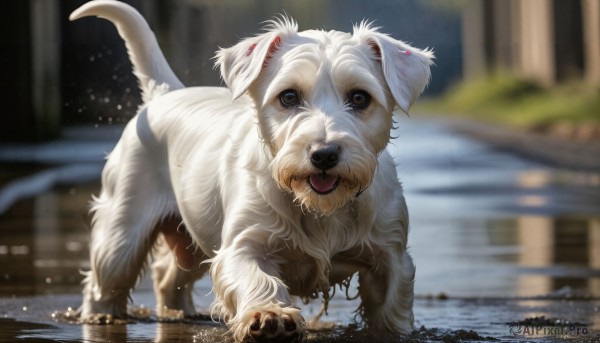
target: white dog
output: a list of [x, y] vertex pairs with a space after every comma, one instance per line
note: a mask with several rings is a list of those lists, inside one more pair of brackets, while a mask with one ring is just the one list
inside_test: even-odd
[[94, 199], [91, 241], [91, 271], [86, 278], [82, 311], [83, 319], [98, 314], [125, 316], [128, 298], [154, 246], [170, 247], [174, 254], [161, 255], [152, 267], [159, 314], [166, 308], [183, 310], [186, 315], [196, 314], [190, 297], [193, 281], [209, 271], [216, 299], [211, 308], [212, 314], [224, 320], [237, 342], [252, 337], [258, 340], [294, 341], [301, 338], [307, 326], [299, 308], [293, 307], [291, 295], [307, 299], [321, 295], [326, 305], [332, 287], [344, 284], [358, 272], [361, 303], [358, 312], [368, 326], [405, 334], [413, 329], [413, 288], [415, 268], [407, 250], [408, 217], [402, 190], [391, 155], [386, 151], [396, 105], [405, 113], [427, 84], [433, 55], [391, 38], [365, 23], [356, 26], [352, 34], [334, 31], [297, 31], [297, 24], [286, 17], [271, 22], [265, 33], [246, 39], [232, 47], [218, 51], [216, 59], [228, 88], [199, 87], [186, 89], [170, 69], [148, 25], [135, 9], [115, 0], [98, 0], [85, 4], [71, 15], [72, 20], [93, 14], [114, 22], [126, 44], [143, 93], [144, 105], [127, 126], [103, 170], [101, 195]]

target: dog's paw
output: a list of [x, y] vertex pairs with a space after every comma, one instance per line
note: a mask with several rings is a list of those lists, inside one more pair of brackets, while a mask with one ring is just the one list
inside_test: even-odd
[[300, 342], [303, 337], [306, 325], [304, 320], [300, 313], [300, 309], [289, 307], [284, 308], [271, 308], [267, 310], [255, 311], [247, 314], [243, 325], [246, 327], [247, 337], [256, 342], [279, 342], [283, 343]]

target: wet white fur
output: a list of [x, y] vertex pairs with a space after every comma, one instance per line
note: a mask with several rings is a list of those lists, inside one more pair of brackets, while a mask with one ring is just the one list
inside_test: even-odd
[[[198, 248], [209, 258], [194, 274], [179, 270], [170, 254], [161, 254], [154, 267], [158, 306], [177, 307], [192, 315], [191, 284], [209, 267], [216, 299], [211, 308], [213, 315], [224, 319], [238, 342], [249, 335], [254, 313], [271, 311], [280, 316], [289, 316], [297, 323], [299, 332], [305, 329], [300, 310], [291, 306], [291, 294], [307, 298], [321, 293], [326, 300], [330, 288], [358, 272], [361, 301], [359, 312], [368, 326], [403, 333], [413, 330], [413, 285], [415, 268], [407, 251], [408, 214], [392, 158], [386, 150], [392, 124], [392, 112], [396, 105], [406, 112], [428, 82], [432, 54], [393, 39], [364, 23], [354, 28], [354, 33], [311, 31], [298, 32], [295, 22], [285, 18], [272, 22], [266, 32], [219, 51], [216, 59], [228, 88], [198, 87], [185, 89], [168, 66], [147, 24], [135, 10], [119, 1], [103, 0], [88, 2], [72, 14], [71, 20], [95, 14], [114, 22], [127, 45], [146, 103], [129, 123], [103, 170], [101, 194], [95, 199], [90, 251], [92, 270], [86, 278], [82, 311], [83, 318], [101, 313], [125, 315], [128, 295], [138, 279], [156, 238], [154, 228], [161, 219], [173, 213], [180, 216]], [[343, 147], [339, 165], [332, 171], [343, 179], [336, 191], [322, 196], [312, 191], [305, 180], [314, 171], [308, 155], [310, 145], [333, 141]], [[364, 89], [374, 97], [371, 106], [363, 112], [352, 111], [344, 100], [348, 91]], [[299, 109], [282, 109], [276, 96], [288, 87], [300, 90], [304, 103]], [[189, 289], [177, 292], [178, 285], [186, 285]], [[280, 37], [275, 50], [271, 45]]]

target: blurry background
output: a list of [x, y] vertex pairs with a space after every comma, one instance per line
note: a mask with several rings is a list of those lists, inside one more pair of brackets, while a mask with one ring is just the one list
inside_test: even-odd
[[[98, 123], [123, 122], [132, 116], [139, 103], [138, 92], [122, 42], [110, 23], [87, 18], [74, 23], [68, 21], [69, 13], [86, 1], [66, 0], [25, 0], [2, 2], [3, 24], [2, 36], [3, 48], [14, 53], [2, 55], [4, 65], [13, 65], [2, 75], [4, 84], [17, 83], [18, 87], [4, 87], [2, 96], [12, 100], [13, 109], [4, 113], [1, 134], [4, 139], [12, 137], [38, 139], [58, 136], [61, 126], [90, 121]], [[243, 1], [177, 0], [173, 1], [133, 0], [127, 2], [138, 8], [153, 28], [172, 67], [186, 85], [220, 85], [220, 79], [211, 59], [218, 48], [233, 45], [242, 38], [257, 33], [266, 21], [279, 14], [286, 13], [298, 20], [301, 30], [315, 28], [351, 31], [353, 25], [366, 18], [371, 20], [398, 39], [406, 40], [421, 48], [434, 47], [439, 56], [434, 79], [428, 90], [431, 94], [440, 94], [448, 84], [461, 78], [461, 56], [460, 13], [445, 6], [440, 7], [433, 2], [405, 1], [380, 1], [364, 6], [362, 1], [267, 1], [257, 0]]]
[[[433, 47], [437, 57], [432, 79], [425, 96], [440, 96], [451, 88], [453, 97], [445, 103], [445, 111], [484, 113], [492, 117], [506, 116], [506, 105], [498, 102], [535, 95], [543, 100], [543, 94], [568, 83], [577, 99], [568, 99], [569, 89], [561, 92], [558, 100], [545, 105], [545, 115], [541, 104], [530, 104], [526, 113], [517, 114], [510, 107], [513, 122], [547, 122], [558, 117], [583, 118], [589, 112], [598, 110], [597, 86], [600, 81], [600, 37], [598, 1], [590, 0], [509, 0], [505, 1], [483, 0], [409, 0], [405, 1], [385, 0], [371, 1], [367, 7], [361, 0], [335, 1], [293, 1], [129, 0], [149, 21], [175, 71], [186, 85], [220, 85], [220, 79], [211, 59], [219, 46], [230, 46], [242, 38], [257, 32], [265, 21], [283, 12], [297, 19], [301, 29], [317, 28], [350, 31], [353, 25], [365, 18], [372, 20], [393, 36], [421, 48]], [[73, 23], [68, 21], [68, 13], [86, 1], [80, 0], [24, 0], [2, 2], [0, 9], [3, 17], [0, 34], [3, 50], [1, 61], [4, 66], [1, 95], [5, 102], [0, 131], [0, 140], [37, 140], [57, 137], [64, 125], [86, 122], [105, 124], [124, 122], [133, 115], [139, 103], [138, 92], [123, 45], [112, 25], [105, 21], [86, 19]], [[576, 100], [583, 113], [563, 113]], [[575, 85], [586, 85], [585, 95]]]

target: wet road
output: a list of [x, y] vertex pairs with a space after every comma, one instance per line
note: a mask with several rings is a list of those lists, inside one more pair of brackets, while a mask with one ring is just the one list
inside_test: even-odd
[[[307, 341], [320, 342], [456, 341], [462, 339], [516, 341], [596, 340], [600, 327], [600, 174], [550, 167], [493, 149], [483, 144], [452, 133], [441, 123], [417, 118], [399, 121], [391, 151], [397, 159], [399, 175], [404, 184], [411, 217], [410, 247], [417, 266], [415, 313], [417, 327], [426, 327], [407, 338], [373, 335], [353, 328], [354, 310], [359, 304], [336, 297], [330, 305], [329, 315], [323, 319], [337, 325], [332, 328], [311, 332]], [[0, 186], [0, 203], [6, 210], [0, 217], [0, 342], [19, 340], [38, 342], [170, 342], [174, 341], [201, 342], [224, 341], [225, 329], [208, 321], [157, 323], [152, 317], [126, 325], [99, 326], [73, 324], [58, 318], [69, 307], [76, 308], [80, 302], [79, 270], [87, 268], [88, 204], [91, 194], [98, 191], [97, 179], [103, 154], [109, 150], [118, 129], [70, 130], [63, 141], [33, 148], [21, 146], [0, 147]], [[154, 303], [150, 284], [146, 278], [133, 295], [133, 305], [153, 309]], [[209, 282], [201, 281], [196, 284], [195, 301], [199, 310], [206, 310], [211, 300]], [[304, 312], [310, 315], [318, 312], [318, 305], [311, 305]]]

